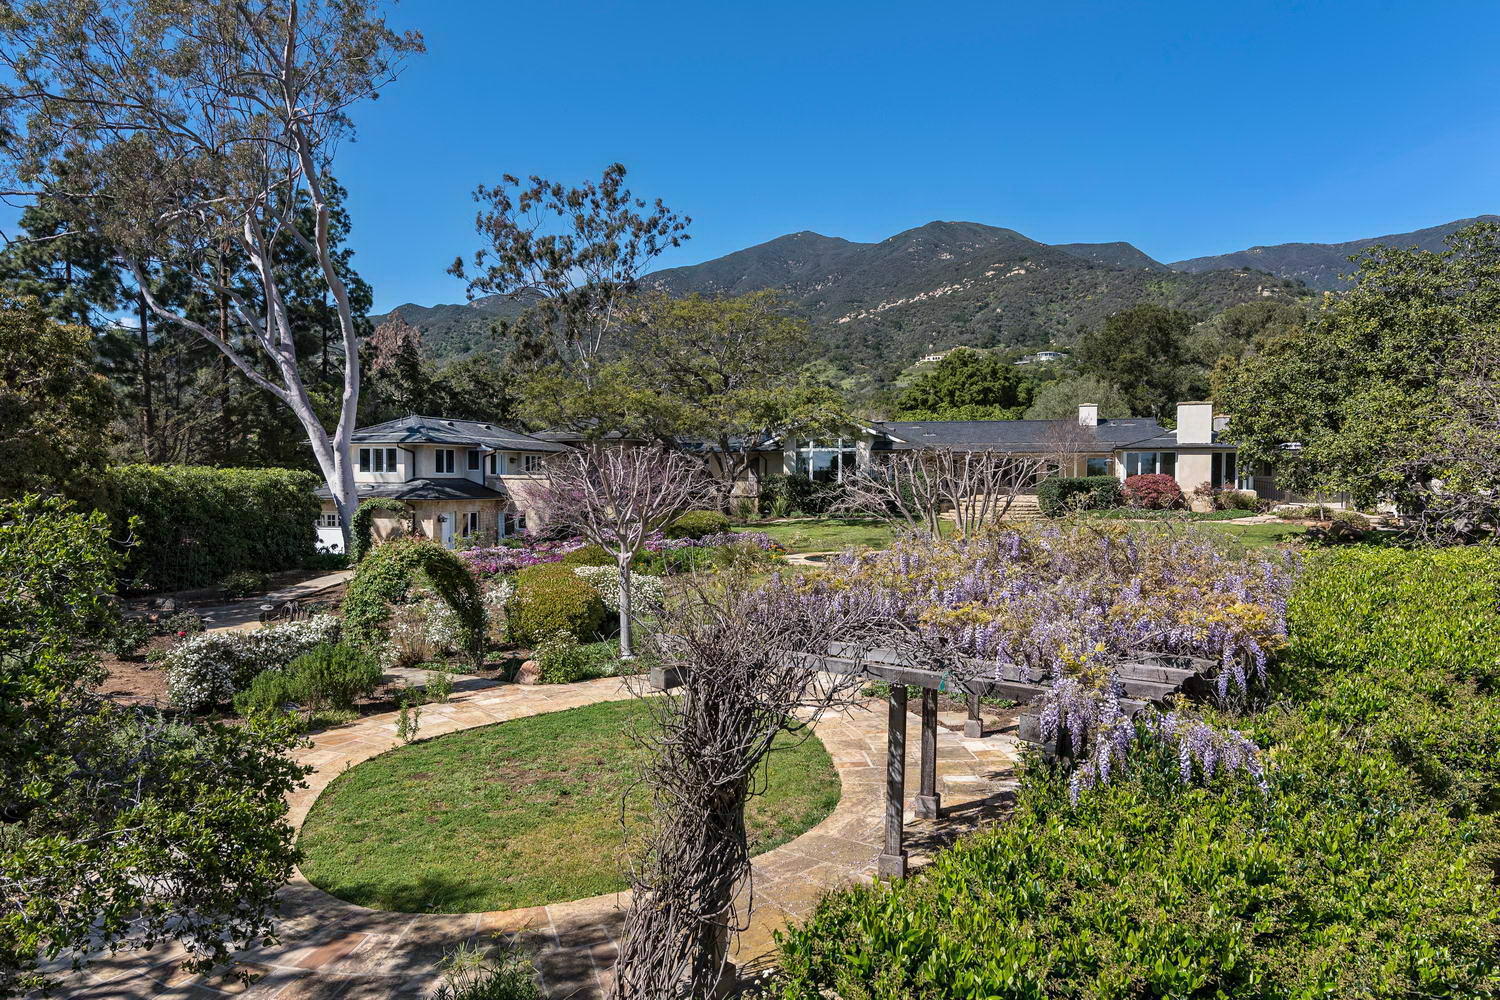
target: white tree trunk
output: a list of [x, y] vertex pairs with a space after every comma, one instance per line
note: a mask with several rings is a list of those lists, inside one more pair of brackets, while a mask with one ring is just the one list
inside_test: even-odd
[[619, 569], [620, 638], [621, 659], [634, 659], [632, 643], [631, 622], [631, 608], [630, 565], [632, 554], [623, 552], [617, 558]]

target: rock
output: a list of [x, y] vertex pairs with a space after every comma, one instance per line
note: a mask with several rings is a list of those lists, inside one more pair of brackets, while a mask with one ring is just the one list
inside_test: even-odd
[[525, 660], [517, 672], [515, 679], [515, 683], [531, 685], [538, 683], [540, 678], [540, 666], [535, 660]]

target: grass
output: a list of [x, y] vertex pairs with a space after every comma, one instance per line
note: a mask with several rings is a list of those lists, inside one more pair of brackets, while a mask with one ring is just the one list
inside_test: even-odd
[[[623, 889], [622, 799], [626, 826], [635, 835], [643, 831], [650, 803], [644, 790], [632, 787], [643, 758], [628, 733], [651, 722], [645, 706], [635, 700], [601, 704], [453, 733], [393, 750], [340, 774], [313, 806], [300, 835], [303, 874], [314, 884], [340, 898], [372, 908], [408, 912], [468, 912], [505, 909], [578, 899]], [[752, 800], [746, 817], [754, 854], [785, 843], [829, 815], [840, 797], [840, 783], [826, 750], [817, 739], [783, 736], [770, 757], [767, 793]]]
[[737, 527], [738, 531], [757, 531], [766, 533], [792, 553], [842, 551], [847, 548], [861, 546], [878, 549], [890, 546], [895, 532], [894, 526], [887, 522], [865, 518], [823, 517], [814, 519], [775, 523], [753, 523]]
[[1246, 525], [1205, 522], [1203, 527], [1230, 535], [1251, 548], [1272, 546], [1282, 542], [1290, 541], [1305, 533], [1307, 529], [1300, 525], [1272, 523]]

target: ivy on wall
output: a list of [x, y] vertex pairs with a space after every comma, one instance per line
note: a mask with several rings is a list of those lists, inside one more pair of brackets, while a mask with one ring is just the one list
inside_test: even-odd
[[405, 502], [389, 498], [376, 497], [363, 500], [358, 506], [351, 522], [349, 561], [351, 565], [357, 564], [369, 551], [372, 545], [373, 520], [377, 514], [384, 512], [403, 514], [409, 512], [409, 507]]

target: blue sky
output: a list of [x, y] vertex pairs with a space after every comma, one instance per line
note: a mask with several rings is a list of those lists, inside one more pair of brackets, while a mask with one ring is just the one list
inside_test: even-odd
[[801, 229], [870, 242], [934, 219], [962, 219], [1009, 227], [1045, 242], [1127, 240], [1165, 261], [1284, 241], [1334, 241], [1398, 232], [1500, 209], [1500, 7], [1491, 2], [1069, 2], [665, 2], [410, 0], [393, 8], [393, 24], [423, 31], [428, 47], [377, 102], [357, 108], [358, 142], [340, 150], [335, 170], [350, 192], [358, 268], [375, 289], [377, 311], [401, 304], [463, 301], [462, 285], [444, 272], [455, 255], [474, 250], [472, 188], [506, 172], [580, 182], [616, 159], [628, 165], [632, 189], [693, 217], [693, 240], [660, 265], [690, 264]]

